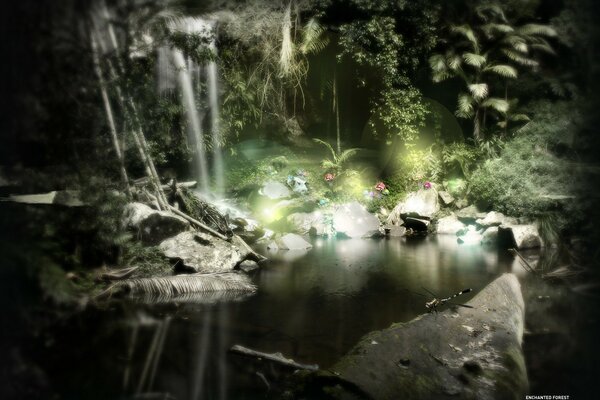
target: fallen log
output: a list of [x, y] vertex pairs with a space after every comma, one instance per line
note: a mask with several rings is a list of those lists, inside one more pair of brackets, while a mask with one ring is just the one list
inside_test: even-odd
[[245, 356], [258, 358], [277, 363], [277, 364], [292, 368], [313, 371], [319, 371], [319, 366], [315, 364], [302, 364], [297, 362], [292, 359], [289, 359], [283, 356], [281, 352], [273, 353], [266, 353], [247, 348], [240, 345], [235, 345], [231, 347], [230, 352], [243, 355]]

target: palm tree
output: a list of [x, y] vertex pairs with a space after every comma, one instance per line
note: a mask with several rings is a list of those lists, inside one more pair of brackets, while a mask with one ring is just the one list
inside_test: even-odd
[[[481, 131], [485, 124], [485, 115], [489, 109], [504, 118], [505, 126], [507, 126], [510, 114], [516, 120], [524, 120], [523, 115], [517, 115], [511, 108], [511, 102], [508, 97], [508, 81], [518, 79], [518, 67], [538, 68], [539, 62], [536, 58], [536, 52], [555, 53], [546, 38], [556, 36], [555, 30], [551, 26], [536, 24], [527, 24], [515, 27], [508, 22], [501, 7], [495, 4], [486, 4], [475, 8], [476, 23], [449, 27], [450, 34], [453, 39], [452, 45], [442, 54], [435, 54], [430, 57], [429, 62], [432, 73], [432, 80], [437, 83], [456, 76], [464, 82], [466, 91], [459, 92], [456, 114], [458, 118], [473, 119], [473, 137], [478, 143], [482, 138]], [[505, 90], [504, 98], [491, 96], [491, 86], [500, 79], [504, 81]]]

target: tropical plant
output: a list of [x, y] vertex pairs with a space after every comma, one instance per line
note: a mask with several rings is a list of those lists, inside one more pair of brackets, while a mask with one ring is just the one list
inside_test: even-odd
[[[443, 54], [434, 54], [429, 59], [433, 82], [440, 82], [450, 78], [460, 78], [464, 83], [466, 91], [459, 92], [456, 114], [459, 118], [473, 119], [473, 137], [478, 143], [483, 137], [482, 132], [485, 128], [487, 111], [491, 111], [504, 120], [500, 126], [507, 129], [509, 121], [528, 121], [528, 116], [516, 112], [516, 102], [508, 99], [508, 81], [518, 79], [518, 67], [526, 67], [535, 71], [539, 66], [537, 55], [541, 52], [554, 55], [554, 51], [546, 38], [556, 36], [555, 30], [550, 26], [537, 24], [511, 25], [507, 19], [501, 6], [497, 4], [484, 4], [475, 7], [475, 22], [449, 26], [449, 34], [452, 42]], [[492, 96], [492, 91], [497, 83], [504, 83], [504, 98]]]
[[322, 140], [315, 138], [314, 142], [322, 145], [326, 147], [330, 152], [332, 157], [325, 159], [321, 162], [321, 167], [333, 173], [338, 176], [349, 173], [350, 172], [346, 167], [347, 162], [357, 153], [359, 149], [355, 148], [347, 149], [343, 151], [339, 152], [334, 149], [330, 144]]

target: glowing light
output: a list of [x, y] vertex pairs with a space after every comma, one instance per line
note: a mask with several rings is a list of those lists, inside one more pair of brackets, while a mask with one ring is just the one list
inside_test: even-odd
[[462, 244], [469, 245], [479, 244], [481, 241], [481, 236], [476, 230], [475, 226], [471, 225], [469, 225], [465, 234], [459, 238], [461, 240]]

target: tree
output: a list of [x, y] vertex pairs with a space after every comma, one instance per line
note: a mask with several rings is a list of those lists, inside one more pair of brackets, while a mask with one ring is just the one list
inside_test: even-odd
[[[440, 82], [450, 78], [458, 78], [462, 80], [466, 90], [459, 93], [456, 114], [459, 118], [473, 119], [473, 137], [478, 143], [482, 138], [482, 129], [485, 129], [487, 111], [494, 112], [503, 119], [499, 125], [505, 129], [510, 121], [520, 121], [527, 120], [527, 115], [515, 113], [514, 106], [518, 102], [508, 99], [508, 81], [518, 79], [518, 67], [525, 67], [537, 72], [539, 65], [538, 56], [540, 52], [554, 55], [554, 51], [546, 38], [556, 36], [556, 32], [551, 26], [538, 24], [511, 25], [507, 19], [503, 9], [497, 4], [484, 4], [474, 7], [474, 22], [460, 25], [451, 25], [448, 29], [448, 45], [445, 52], [432, 55], [429, 59], [433, 82]], [[503, 83], [504, 89], [504, 97], [492, 96], [492, 89]]]

